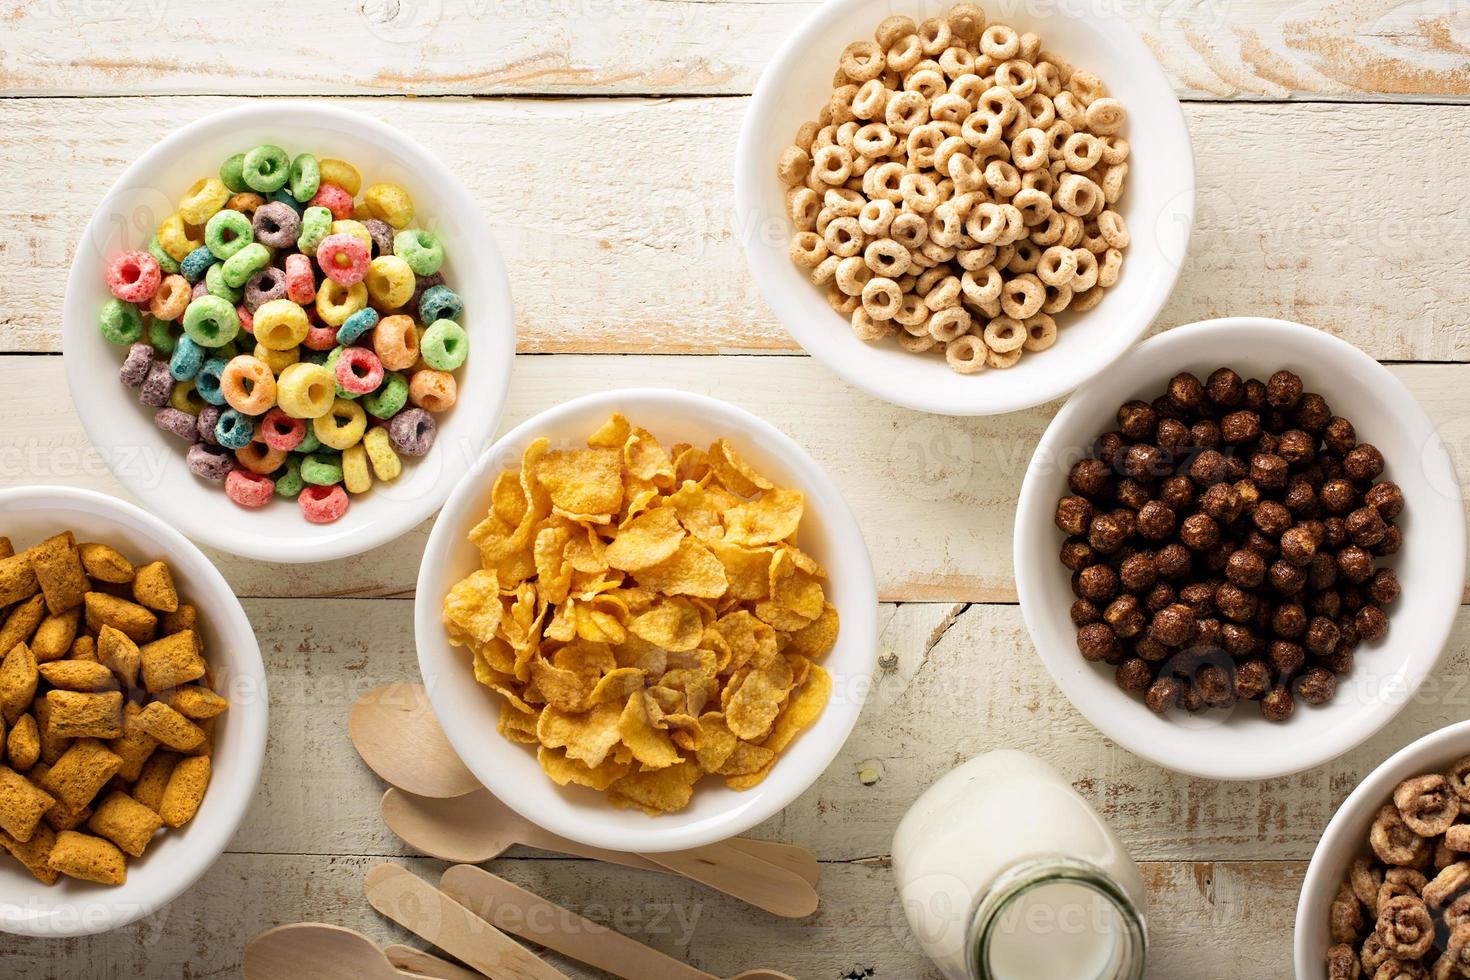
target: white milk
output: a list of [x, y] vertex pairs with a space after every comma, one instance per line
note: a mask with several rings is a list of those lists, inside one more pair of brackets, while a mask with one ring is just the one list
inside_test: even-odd
[[1020, 751], [1002, 750], [975, 758], [941, 778], [913, 804], [896, 831], [892, 849], [894, 869], [906, 916], [919, 943], [948, 980], [1128, 980], [1142, 976], [1145, 947], [1143, 922], [1144, 888], [1138, 870], [1110, 828], [1058, 774], [1042, 761]]

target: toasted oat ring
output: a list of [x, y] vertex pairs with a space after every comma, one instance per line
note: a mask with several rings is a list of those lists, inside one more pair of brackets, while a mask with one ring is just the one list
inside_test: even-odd
[[1019, 100], [1026, 98], [1036, 92], [1037, 82], [1035, 67], [1025, 60], [1013, 58], [998, 65], [995, 71], [995, 84], [1008, 90]]
[[1046, 166], [1049, 159], [1049, 150], [1046, 133], [1041, 129], [1031, 127], [1023, 130], [1011, 143], [1012, 164], [1021, 171], [1036, 171]]
[[1042, 304], [1040, 314], [1054, 315], [1065, 311], [1072, 303], [1074, 292], [1073, 288], [1069, 285], [1056, 286], [1048, 284], [1044, 286], [1045, 292], [1045, 298]]
[[1026, 335], [1023, 349], [1029, 352], [1034, 352], [1046, 350], [1055, 344], [1058, 333], [1056, 322], [1051, 316], [1044, 313], [1040, 313], [1035, 316], [1024, 321], [1023, 325]]
[[873, 319], [863, 308], [859, 307], [851, 315], [851, 323], [854, 334], [861, 340], [865, 342], [872, 342], [883, 339], [890, 334], [891, 326]]
[[1082, 173], [1093, 169], [1102, 159], [1103, 145], [1096, 137], [1086, 132], [1075, 132], [1067, 137], [1062, 146], [1062, 158], [1070, 171]]
[[1002, 288], [1000, 302], [1006, 315], [1018, 321], [1026, 319], [1038, 313], [1045, 298], [1045, 291], [1041, 282], [1034, 274], [1026, 273], [1015, 277], [1007, 281]]
[[928, 332], [934, 339], [947, 342], [955, 340], [967, 334], [973, 323], [971, 316], [962, 306], [951, 306], [934, 312], [928, 319]]
[[832, 219], [827, 225], [822, 237], [828, 251], [840, 258], [846, 258], [858, 254], [862, 249], [864, 242], [864, 236], [856, 218], [843, 216]]
[[861, 292], [863, 309], [876, 321], [892, 320], [900, 309], [904, 294], [897, 282], [890, 278], [875, 276], [864, 285]]
[[1055, 201], [1063, 210], [1075, 216], [1081, 217], [1089, 214], [1095, 205], [1101, 201], [1101, 189], [1092, 181], [1078, 174], [1068, 173], [1061, 177]]
[[981, 339], [971, 334], [966, 334], [948, 343], [945, 350], [945, 359], [950, 368], [959, 374], [971, 374], [979, 372], [986, 367], [987, 357], [987, 348]]
[[1123, 218], [1120, 213], [1110, 210], [1104, 210], [1097, 218], [1098, 233], [1110, 248], [1117, 249], [1127, 248], [1130, 243], [1131, 239]]
[[907, 293], [902, 296], [898, 312], [894, 316], [894, 320], [909, 334], [922, 333], [927, 334], [926, 324], [931, 312], [923, 302], [922, 297], [912, 293]]
[[899, 91], [890, 95], [885, 106], [885, 121], [891, 130], [897, 134], [904, 135], [928, 121], [928, 113], [929, 101], [923, 94], [913, 91]]
[[999, 117], [992, 112], [978, 111], [967, 116], [961, 124], [961, 136], [968, 144], [977, 149], [986, 150], [999, 146], [1003, 138], [1004, 126]]
[[875, 79], [886, 69], [886, 61], [884, 51], [877, 43], [870, 41], [855, 41], [847, 46], [840, 57], [839, 64], [844, 74], [853, 81], [860, 83]]
[[1027, 330], [1020, 321], [1009, 316], [1002, 316], [989, 321], [984, 330], [983, 337], [986, 347], [999, 354], [1006, 354], [1019, 349], [1025, 344], [1028, 336]]
[[873, 120], [881, 118], [891, 91], [877, 77], [865, 82], [861, 85], [852, 102], [852, 112], [858, 119]]
[[1021, 179], [1017, 168], [1007, 161], [996, 159], [989, 162], [985, 169], [985, 176], [987, 184], [999, 195], [1006, 197], [1014, 197], [1021, 188]]
[[1044, 284], [1054, 286], [1064, 286], [1070, 284], [1077, 274], [1079, 264], [1077, 256], [1072, 250], [1059, 246], [1052, 246], [1042, 253], [1036, 269], [1037, 276]]
[[865, 234], [876, 239], [888, 237], [888, 232], [897, 210], [893, 202], [881, 198], [868, 201], [860, 210], [858, 217], [860, 227]]
[[981, 52], [999, 63], [1008, 61], [1014, 58], [1020, 53], [1021, 41], [1019, 34], [1013, 28], [1003, 24], [991, 24], [981, 34], [979, 43]]
[[802, 231], [813, 231], [817, 215], [820, 210], [820, 201], [815, 192], [809, 188], [800, 187], [792, 189], [787, 201], [789, 215], [795, 227]]
[[905, 207], [920, 214], [927, 214], [940, 204], [940, 194], [937, 183], [933, 178], [923, 173], [905, 173], [900, 184], [902, 197]]
[[887, 47], [885, 56], [888, 69], [894, 72], [901, 73], [906, 72], [914, 67], [923, 57], [923, 45], [917, 35], [911, 33], [897, 40]]
[[869, 243], [864, 251], [864, 261], [875, 274], [894, 279], [907, 273], [911, 265], [910, 253], [902, 244], [890, 238], [881, 238]]
[[950, 46], [953, 40], [953, 33], [949, 23], [945, 18], [933, 17], [925, 20], [919, 25], [917, 34], [922, 44], [924, 53], [930, 57], [937, 56]]
[[980, 7], [969, 3], [960, 3], [951, 8], [947, 16], [948, 22], [954, 37], [958, 41], [973, 44], [977, 42], [986, 25], [986, 16]]
[[809, 154], [800, 147], [792, 145], [782, 151], [777, 164], [777, 174], [779, 179], [788, 186], [800, 184], [806, 177], [812, 166], [812, 160]]
[[1105, 253], [1099, 267], [1098, 280], [1097, 284], [1104, 288], [1110, 288], [1115, 285], [1120, 275], [1122, 262], [1122, 252], [1116, 248], [1108, 248]]
[[933, 349], [939, 343], [928, 332], [917, 335], [906, 332], [901, 332], [896, 339], [901, 348], [911, 353], [923, 353]]
[[977, 304], [999, 300], [1004, 278], [994, 266], [987, 266], [979, 270], [965, 272], [960, 282], [962, 292], [967, 299]]
[[798, 233], [792, 237], [788, 248], [789, 256], [795, 264], [803, 268], [814, 268], [829, 254], [823, 238], [810, 231]]
[[1101, 140], [1103, 147], [1102, 162], [1107, 165], [1117, 165], [1127, 160], [1130, 153], [1130, 144], [1124, 137], [1113, 135], [1103, 136]]
[[862, 157], [876, 158], [885, 156], [896, 147], [897, 137], [883, 122], [873, 122], [859, 128], [853, 137], [853, 147]]
[[855, 255], [840, 259], [836, 268], [835, 283], [842, 292], [852, 296], [859, 296], [867, 282], [873, 278], [873, 273], [867, 266], [861, 256]]
[[889, 229], [889, 236], [912, 251], [922, 245], [928, 238], [928, 223], [921, 215], [906, 211], [895, 215]]
[[821, 182], [833, 186], [844, 184], [852, 175], [852, 155], [846, 148], [839, 145], [829, 145], [818, 148], [813, 155], [814, 173]]
[[828, 255], [811, 271], [810, 278], [814, 285], [821, 286], [833, 283], [838, 266], [842, 259], [834, 255]]

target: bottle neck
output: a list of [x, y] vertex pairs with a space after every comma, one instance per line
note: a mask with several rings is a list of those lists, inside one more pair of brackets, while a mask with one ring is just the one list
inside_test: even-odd
[[978, 901], [967, 937], [970, 980], [1024, 980], [1061, 976], [1083, 980], [1143, 980], [1147, 945], [1145, 918], [1124, 889], [1100, 868], [1081, 860], [1058, 856], [1025, 861], [1002, 874]]

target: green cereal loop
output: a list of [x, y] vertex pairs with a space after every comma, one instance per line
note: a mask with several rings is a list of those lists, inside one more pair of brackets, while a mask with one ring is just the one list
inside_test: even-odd
[[172, 321], [166, 321], [155, 318], [150, 318], [146, 326], [147, 341], [154, 349], [157, 354], [163, 357], [171, 356], [176, 347], [178, 338], [181, 334], [179, 325]]
[[223, 162], [219, 170], [219, 177], [230, 192], [238, 194], [250, 190], [243, 177], [243, 172], [245, 157], [245, 153], [236, 153]]
[[378, 390], [363, 399], [363, 408], [373, 417], [386, 420], [398, 414], [404, 407], [407, 401], [409, 390], [409, 383], [404, 375], [394, 372], [388, 372]]
[[134, 305], [113, 297], [102, 308], [99, 320], [100, 330], [104, 339], [113, 344], [125, 345], [137, 342], [143, 334], [143, 317]]
[[205, 228], [205, 243], [211, 254], [221, 261], [227, 260], [253, 242], [253, 230], [250, 218], [238, 211], [227, 209], [222, 209], [209, 218]]
[[298, 237], [297, 246], [302, 252], [313, 256], [320, 242], [329, 234], [333, 220], [332, 212], [328, 208], [321, 206], [307, 207], [302, 216], [301, 230]]
[[[335, 376], [336, 366], [343, 348], [341, 345], [331, 351], [324, 363], [325, 367]], [[359, 399], [360, 394], [350, 392], [343, 388], [338, 382], [335, 389], [336, 397], [350, 401]]]
[[393, 239], [394, 254], [405, 261], [417, 276], [431, 276], [440, 270], [445, 256], [443, 246], [434, 234], [422, 229], [411, 229], [398, 232]]
[[180, 270], [180, 263], [171, 256], [163, 249], [156, 234], [150, 241], [147, 248], [148, 252], [158, 261], [160, 268], [165, 275], [177, 274]]
[[320, 183], [320, 169], [317, 159], [309, 153], [299, 154], [292, 162], [289, 173], [289, 190], [292, 197], [303, 204], [309, 202], [317, 193]]
[[292, 455], [287, 461], [283, 468], [275, 477], [275, 493], [280, 496], [290, 498], [296, 497], [304, 487], [304, 482], [300, 474], [300, 462]]
[[196, 343], [205, 348], [220, 348], [232, 341], [239, 331], [240, 323], [234, 306], [218, 296], [205, 295], [192, 300], [183, 315], [183, 326], [185, 333]]
[[435, 321], [427, 328], [420, 341], [420, 353], [427, 366], [440, 371], [453, 371], [462, 366], [468, 356], [468, 337], [462, 326], [452, 320], [440, 319]]
[[239, 304], [243, 296], [243, 289], [230, 287], [224, 280], [223, 275], [224, 265], [217, 263], [210, 266], [207, 271], [204, 280], [208, 294], [219, 297], [235, 305]]
[[225, 284], [234, 288], [242, 288], [253, 274], [268, 266], [271, 260], [271, 251], [264, 245], [257, 242], [251, 242], [224, 262], [222, 268], [222, 277]]
[[300, 475], [302, 480], [309, 484], [324, 486], [329, 486], [342, 482], [343, 472], [339, 463], [321, 453], [314, 453], [306, 456], [300, 466]]
[[216, 349], [214, 353], [215, 357], [227, 361], [232, 359], [241, 352], [238, 348], [238, 342], [239, 338], [237, 334], [237, 338], [225, 344]]
[[249, 189], [264, 194], [268, 194], [281, 189], [288, 182], [290, 171], [290, 158], [284, 149], [269, 143], [254, 148], [245, 154], [242, 163], [242, 179]]
[[314, 430], [314, 426], [308, 423], [306, 426], [306, 434], [302, 441], [298, 446], [295, 452], [305, 455], [318, 451], [321, 447], [320, 441], [316, 435]]

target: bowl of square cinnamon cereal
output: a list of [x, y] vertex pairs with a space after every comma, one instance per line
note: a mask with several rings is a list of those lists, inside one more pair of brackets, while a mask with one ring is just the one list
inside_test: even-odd
[[761, 78], [742, 129], [737, 156], [737, 216], [749, 260], [766, 301], [796, 341], [849, 382], [897, 405], [940, 414], [981, 415], [1012, 411], [1057, 398], [1102, 370], [1143, 334], [1171, 292], [1187, 248], [1194, 207], [1193, 157], [1181, 109], [1163, 73], [1137, 35], [1117, 19], [1089, 14], [992, 11], [981, 5], [855, 0], [821, 6], [784, 45]]

